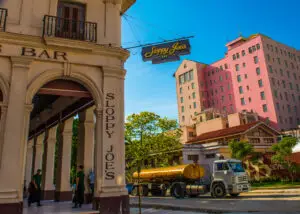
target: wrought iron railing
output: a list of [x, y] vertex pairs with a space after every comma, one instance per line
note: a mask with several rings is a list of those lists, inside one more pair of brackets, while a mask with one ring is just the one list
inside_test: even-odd
[[44, 21], [43, 28], [43, 37], [47, 36], [48, 37], [58, 37], [77, 40], [87, 41], [92, 42], [96, 42], [97, 40], [97, 23], [87, 22], [62, 18], [58, 17], [45, 15], [44, 18], [43, 23]]
[[0, 8], [0, 31], [4, 31], [6, 30], [6, 26], [7, 14], [8, 14], [7, 9], [3, 8]]

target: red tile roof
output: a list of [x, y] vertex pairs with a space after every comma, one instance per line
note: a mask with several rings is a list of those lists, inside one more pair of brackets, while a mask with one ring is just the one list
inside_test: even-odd
[[258, 121], [254, 122], [246, 124], [228, 128], [210, 132], [204, 133], [187, 142], [188, 143], [201, 143], [201, 141], [218, 138], [224, 137], [232, 135], [244, 133], [244, 132], [260, 123], [263, 124], [261, 121]]

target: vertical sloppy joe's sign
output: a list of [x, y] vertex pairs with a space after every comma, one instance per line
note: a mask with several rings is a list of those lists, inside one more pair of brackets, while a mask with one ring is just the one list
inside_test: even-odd
[[105, 99], [105, 131], [108, 137], [108, 138], [112, 138], [112, 137], [115, 132], [114, 133], [115, 123], [115, 94], [113, 93], [107, 93]]

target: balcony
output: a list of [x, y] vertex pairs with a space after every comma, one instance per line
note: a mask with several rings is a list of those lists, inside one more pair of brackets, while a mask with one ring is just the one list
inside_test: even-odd
[[1, 8], [0, 9], [0, 32], [4, 32], [6, 28], [7, 13], [7, 9]]
[[58, 17], [45, 15], [44, 18], [43, 23], [44, 21], [43, 28], [43, 37], [57, 37], [75, 40], [78, 40], [92, 42], [97, 42], [97, 23], [80, 21], [76, 20], [72, 20]]

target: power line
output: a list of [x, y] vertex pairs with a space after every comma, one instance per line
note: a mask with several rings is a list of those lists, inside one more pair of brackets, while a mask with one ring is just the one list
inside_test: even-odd
[[141, 45], [141, 43], [134, 31], [131, 25], [126, 17], [124, 17], [125, 20], [128, 24], [131, 30], [133, 35], [138, 43]]
[[126, 50], [137, 48], [149, 46], [162, 44], [168, 42], [172, 42], [186, 39], [193, 38], [195, 37], [193, 36], [189, 36], [187, 37], [183, 37], [175, 39], [170, 40], [166, 40], [163, 42], [150, 43], [146, 44], [142, 44], [135, 46], [125, 48], [123, 49], [128, 49]]

